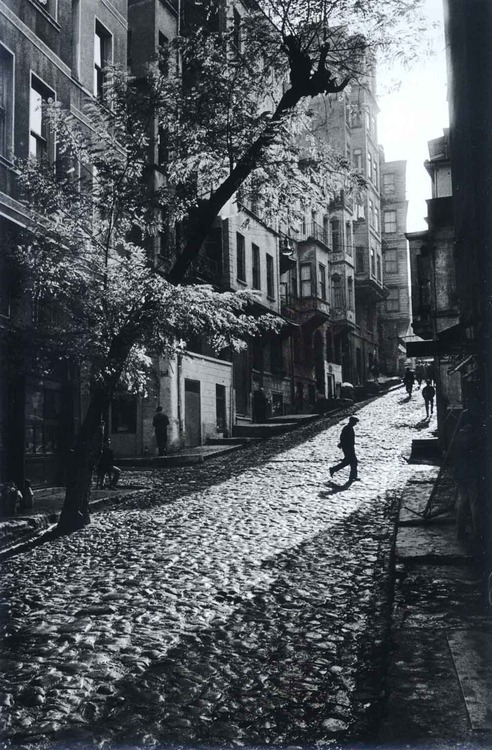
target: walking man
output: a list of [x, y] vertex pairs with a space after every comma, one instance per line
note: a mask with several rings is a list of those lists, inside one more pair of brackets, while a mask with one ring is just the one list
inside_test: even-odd
[[403, 382], [406, 390], [408, 394], [409, 398], [411, 398], [413, 387], [415, 381], [415, 377], [413, 372], [407, 367], [403, 378]]
[[155, 431], [155, 436], [158, 449], [158, 455], [162, 457], [165, 453], [167, 448], [167, 428], [169, 424], [169, 419], [167, 415], [163, 413], [162, 407], [158, 405], [153, 420], [153, 424]]
[[331, 478], [337, 472], [350, 464], [350, 473], [348, 482], [350, 483], [357, 480], [357, 469], [358, 463], [355, 451], [355, 435], [353, 426], [359, 422], [358, 418], [351, 416], [347, 424], [343, 428], [340, 435], [340, 441], [338, 447], [342, 449], [344, 456], [343, 460], [338, 464], [329, 469]]
[[422, 395], [424, 399], [425, 406], [426, 412], [426, 417], [429, 418], [433, 413], [433, 409], [435, 393], [435, 389], [432, 385], [430, 380], [426, 380], [426, 386], [422, 390]]

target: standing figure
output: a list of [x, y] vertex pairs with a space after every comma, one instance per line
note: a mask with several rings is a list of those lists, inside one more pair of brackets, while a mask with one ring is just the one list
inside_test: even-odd
[[165, 454], [167, 447], [167, 428], [169, 424], [169, 418], [163, 411], [162, 407], [158, 405], [153, 420], [153, 424], [155, 431], [155, 435], [159, 456], [163, 456]]
[[423, 366], [421, 362], [419, 362], [416, 367], [415, 370], [415, 376], [417, 383], [417, 388], [418, 390], [421, 386], [424, 379], [424, 370]]
[[413, 372], [407, 367], [404, 374], [403, 381], [404, 385], [410, 399], [412, 394], [413, 386], [415, 381], [415, 377]]
[[350, 465], [350, 473], [348, 483], [357, 480], [357, 471], [358, 461], [355, 452], [355, 435], [353, 427], [354, 424], [358, 423], [358, 418], [351, 416], [347, 425], [345, 425], [340, 434], [340, 441], [338, 446], [342, 449], [344, 456], [343, 460], [338, 464], [329, 469], [331, 477], [341, 469], [349, 465]]
[[109, 444], [109, 440], [104, 443], [97, 469], [97, 487], [103, 489], [104, 485], [105, 477], [109, 475], [109, 487], [113, 489], [116, 488], [121, 472], [120, 468], [114, 466], [114, 453]]
[[433, 410], [435, 393], [435, 389], [432, 385], [430, 380], [426, 380], [426, 386], [422, 390], [422, 395], [424, 399], [425, 406], [426, 412], [426, 417], [429, 418], [433, 414]]

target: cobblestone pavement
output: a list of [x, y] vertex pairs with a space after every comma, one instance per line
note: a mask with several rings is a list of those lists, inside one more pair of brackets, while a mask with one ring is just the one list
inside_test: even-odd
[[399, 493], [414, 470], [406, 461], [424, 409], [418, 391], [410, 403], [398, 389], [360, 408], [356, 429], [361, 481], [343, 487], [343, 471], [331, 482], [328, 467], [337, 460], [340, 424], [324, 423], [308, 426], [301, 435], [262, 444], [221, 462], [204, 473], [179, 470], [144, 475], [150, 492], [134, 502], [95, 514], [88, 528], [11, 559], [2, 567], [2, 671], [0, 701], [5, 746], [60, 747], [156, 746], [163, 743], [226, 745], [330, 743], [360, 735], [372, 708], [371, 669], [381, 643], [381, 611]]

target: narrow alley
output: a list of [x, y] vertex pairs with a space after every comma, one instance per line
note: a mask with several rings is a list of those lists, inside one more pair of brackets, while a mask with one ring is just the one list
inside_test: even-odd
[[[400, 388], [357, 409], [356, 441], [360, 480], [347, 487], [348, 467], [331, 480], [328, 467], [341, 458], [337, 445], [344, 418], [301, 443], [233, 475], [225, 462], [223, 482], [215, 472], [213, 485], [178, 497], [174, 502], [126, 504], [93, 514], [92, 523], [82, 531], [14, 557], [4, 564], [2, 583], [2, 650], [4, 661], [1, 692], [5, 747], [76, 747], [156, 746], [168, 742], [201, 744], [301, 744], [363, 738], [370, 729], [374, 704], [378, 695], [378, 662], [383, 658], [387, 600], [387, 574], [394, 536], [394, 521], [400, 493], [416, 468], [407, 463], [412, 439], [435, 429], [434, 418], [421, 434], [424, 405], [419, 390], [409, 402]], [[419, 466], [419, 472], [434, 471], [434, 467]]]

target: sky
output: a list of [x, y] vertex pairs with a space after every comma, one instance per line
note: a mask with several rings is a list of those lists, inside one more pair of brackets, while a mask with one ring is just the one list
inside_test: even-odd
[[[380, 109], [378, 120], [378, 139], [384, 150], [386, 161], [407, 160], [407, 198], [409, 202], [407, 232], [418, 231], [427, 228], [425, 218], [427, 210], [425, 200], [430, 197], [431, 185], [430, 178], [423, 165], [428, 156], [427, 142], [440, 136], [444, 128], [448, 127], [449, 120], [447, 98], [445, 48], [442, 15], [442, 0], [425, 0], [424, 6], [429, 22], [429, 35], [435, 55], [425, 59], [410, 70], [389, 69], [380, 67], [378, 73], [378, 102]], [[401, 81], [400, 89], [394, 93], [387, 93], [390, 82], [396, 79]], [[439, 28], [431, 29], [431, 23], [440, 22]]]

